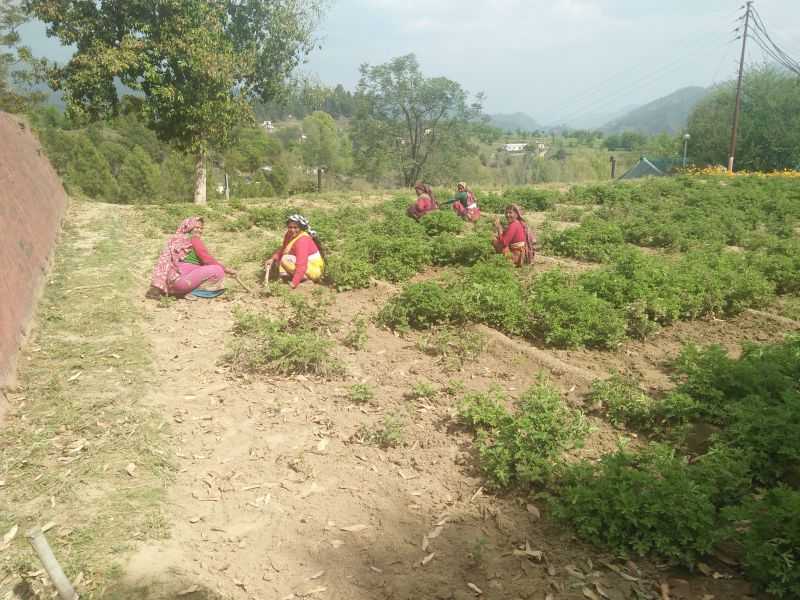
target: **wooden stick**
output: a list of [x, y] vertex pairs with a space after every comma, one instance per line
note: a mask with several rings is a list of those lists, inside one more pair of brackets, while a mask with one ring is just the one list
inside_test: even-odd
[[242, 282], [238, 276], [239, 275], [235, 275], [234, 278], [247, 292], [252, 293], [252, 290], [246, 285]]
[[35, 527], [26, 532], [26, 537], [32, 546], [49, 577], [56, 589], [61, 600], [77, 600], [78, 596], [69, 580], [64, 573], [53, 553], [44, 535], [39, 527]]

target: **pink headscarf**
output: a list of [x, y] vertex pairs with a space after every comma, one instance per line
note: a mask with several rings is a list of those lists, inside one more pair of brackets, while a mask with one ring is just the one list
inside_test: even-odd
[[169, 293], [169, 285], [180, 276], [177, 265], [189, 252], [192, 247], [190, 232], [202, 223], [202, 218], [194, 216], [184, 220], [177, 229], [175, 234], [166, 243], [152, 272], [151, 285], [165, 293]]

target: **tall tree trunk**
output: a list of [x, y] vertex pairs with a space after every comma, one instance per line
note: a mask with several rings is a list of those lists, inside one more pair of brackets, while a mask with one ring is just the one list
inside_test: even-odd
[[196, 164], [195, 171], [194, 203], [205, 205], [207, 202], [207, 180], [206, 157], [206, 150], [201, 150], [198, 155], [198, 159]]

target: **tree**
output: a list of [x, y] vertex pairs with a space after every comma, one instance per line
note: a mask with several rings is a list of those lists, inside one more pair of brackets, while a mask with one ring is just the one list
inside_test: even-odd
[[[740, 120], [736, 152], [736, 164], [738, 168], [750, 170], [765, 171], [795, 168], [800, 162], [800, 77], [773, 67], [766, 66], [745, 72], [743, 80]], [[718, 86], [699, 103], [690, 115], [688, 129], [690, 134], [689, 151], [693, 161], [698, 164], [727, 164], [730, 140], [732, 115], [735, 99], [735, 82], [728, 82]]]
[[142, 147], [137, 145], [126, 156], [121, 164], [117, 178], [119, 199], [127, 203], [139, 200], [152, 203], [158, 194], [161, 174], [159, 167]]
[[195, 202], [206, 202], [206, 160], [210, 147], [223, 148], [231, 144], [236, 126], [252, 120], [251, 100], [257, 98], [265, 102], [281, 94], [284, 79], [311, 48], [313, 27], [320, 13], [319, 0], [126, 0], [122, 2], [87, 0], [25, 0], [29, 11], [48, 25], [48, 34], [56, 36], [64, 44], [78, 47], [68, 64], [50, 68], [51, 87], [63, 91], [70, 114], [93, 120], [115, 115], [121, 110], [116, 81], [143, 94], [142, 109], [150, 127], [157, 135], [196, 157]]
[[330, 114], [320, 111], [316, 111], [303, 120], [303, 130], [305, 138], [300, 146], [301, 154], [305, 165], [314, 168], [323, 167], [328, 170], [333, 171], [346, 170], [350, 157], [349, 141], [338, 132], [336, 123]]
[[362, 169], [375, 178], [390, 165], [397, 169], [404, 184], [410, 186], [423, 175], [427, 161], [435, 153], [447, 147], [460, 155], [469, 152], [469, 124], [480, 119], [483, 99], [479, 93], [471, 104], [468, 95], [459, 84], [444, 77], [425, 78], [414, 55], [410, 54], [393, 59], [385, 64], [376, 66], [362, 65], [360, 69], [361, 76], [357, 91], [357, 110], [353, 120], [353, 140], [356, 157]]
[[43, 93], [33, 91], [25, 93], [11, 85], [12, 80], [19, 84], [30, 84], [36, 81], [36, 71], [43, 65], [42, 61], [34, 60], [28, 48], [19, 46], [20, 37], [17, 29], [28, 20], [18, 0], [3, 0], [0, 10], [0, 47], [6, 47], [5, 51], [0, 52], [0, 109], [9, 112], [21, 112], [40, 102], [44, 97]]

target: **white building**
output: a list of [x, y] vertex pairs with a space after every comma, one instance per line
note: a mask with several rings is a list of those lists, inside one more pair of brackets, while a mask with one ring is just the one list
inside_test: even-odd
[[267, 132], [272, 131], [275, 129], [273, 124], [272, 121], [266, 120], [261, 123], [262, 128], [264, 128]]
[[527, 143], [507, 143], [503, 145], [502, 149], [507, 152], [524, 152], [528, 145]]

